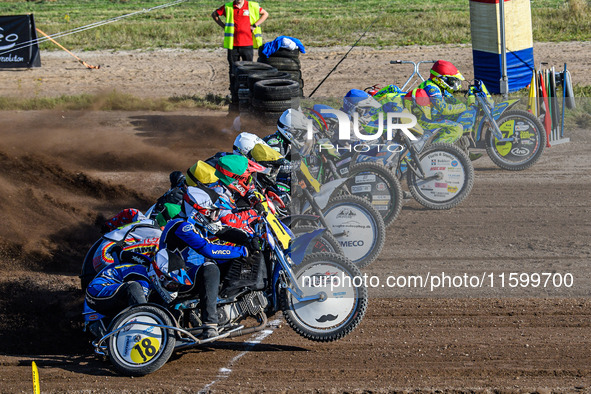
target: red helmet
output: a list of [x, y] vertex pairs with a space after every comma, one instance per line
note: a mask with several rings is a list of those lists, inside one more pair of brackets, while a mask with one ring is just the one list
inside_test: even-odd
[[461, 81], [465, 80], [465, 79], [455, 66], [450, 62], [443, 60], [438, 60], [433, 66], [430, 71], [431, 75], [431, 80], [441, 88], [451, 92], [457, 91], [461, 86]]
[[404, 96], [405, 102], [405, 107], [410, 109], [417, 108], [429, 119], [431, 118], [431, 103], [430, 98], [427, 93], [424, 89], [417, 88], [411, 91], [410, 91]]

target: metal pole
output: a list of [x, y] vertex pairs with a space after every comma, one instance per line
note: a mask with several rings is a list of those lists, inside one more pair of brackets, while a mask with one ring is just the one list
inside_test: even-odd
[[509, 89], [508, 85], [507, 68], [506, 50], [505, 29], [505, 21], [504, 4], [504, 0], [499, 0], [499, 11], [500, 33], [501, 55], [502, 74], [500, 82], [500, 92], [502, 95], [504, 100], [508, 99], [508, 93]]

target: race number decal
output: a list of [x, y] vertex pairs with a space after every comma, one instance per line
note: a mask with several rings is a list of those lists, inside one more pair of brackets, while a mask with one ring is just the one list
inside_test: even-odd
[[151, 360], [157, 353], [160, 347], [160, 343], [157, 339], [148, 337], [144, 337], [141, 341], [137, 342], [133, 347], [131, 351], [130, 357], [133, 362], [137, 364], [142, 364], [147, 362]]

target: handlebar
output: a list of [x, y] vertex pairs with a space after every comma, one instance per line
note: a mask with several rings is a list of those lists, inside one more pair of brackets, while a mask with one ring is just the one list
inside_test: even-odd
[[419, 69], [421, 64], [426, 63], [434, 63], [437, 61], [435, 60], [427, 60], [416, 62], [412, 61], [398, 60], [393, 60], [389, 62], [391, 63], [389, 64], [412, 64], [414, 68], [413, 72], [401, 88], [402, 91], [405, 91], [407, 86], [415, 75], [418, 75], [421, 80], [425, 82], [425, 79], [420, 73]]

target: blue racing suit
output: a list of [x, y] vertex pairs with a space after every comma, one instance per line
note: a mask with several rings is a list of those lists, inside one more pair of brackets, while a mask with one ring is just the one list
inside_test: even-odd
[[104, 315], [113, 315], [125, 308], [132, 305], [146, 303], [150, 296], [153, 287], [148, 276], [148, 266], [140, 264], [111, 264], [102, 270], [90, 283], [86, 291], [86, 302], [89, 307]]
[[[217, 260], [231, 260], [248, 256], [248, 252], [245, 246], [234, 246], [215, 244], [211, 243], [205, 238], [201, 234], [190, 221], [180, 218], [169, 221], [163, 231], [160, 241], [160, 249], [166, 248], [168, 252], [179, 255], [187, 264], [188, 274], [194, 284], [190, 287], [182, 287], [179, 293], [191, 293], [195, 287], [200, 297], [201, 311], [201, 319], [204, 324], [213, 326], [217, 325], [216, 306], [220, 281], [220, 271], [216, 263]], [[202, 255], [206, 259], [196, 259], [190, 255], [191, 251]]]

